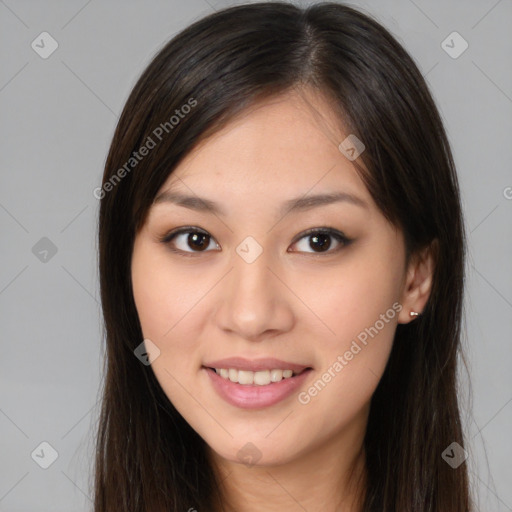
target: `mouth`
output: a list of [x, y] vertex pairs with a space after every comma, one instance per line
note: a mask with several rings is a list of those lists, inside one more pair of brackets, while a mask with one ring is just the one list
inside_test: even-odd
[[257, 371], [245, 370], [241, 370], [234, 368], [225, 368], [203, 367], [214, 372], [225, 380], [229, 380], [230, 382], [246, 386], [265, 386], [280, 382], [286, 379], [291, 379], [313, 368], [307, 367], [301, 370], [297, 371], [290, 369], [280, 369], [276, 368]]
[[273, 359], [247, 360], [239, 358], [231, 358], [204, 364], [201, 369], [209, 375], [209, 381], [216, 392], [224, 401], [236, 407], [246, 409], [259, 409], [271, 406], [286, 399], [300, 388], [314, 369], [310, 366], [306, 366]]

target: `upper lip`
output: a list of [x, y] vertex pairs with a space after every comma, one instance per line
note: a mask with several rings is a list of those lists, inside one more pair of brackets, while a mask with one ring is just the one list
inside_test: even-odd
[[253, 371], [253, 372], [266, 370], [279, 369], [285, 370], [287, 369], [291, 370], [295, 373], [299, 373], [305, 369], [310, 368], [309, 366], [285, 361], [274, 358], [262, 358], [249, 360], [241, 357], [231, 357], [223, 359], [204, 363], [205, 367], [221, 369], [233, 369], [249, 371]]

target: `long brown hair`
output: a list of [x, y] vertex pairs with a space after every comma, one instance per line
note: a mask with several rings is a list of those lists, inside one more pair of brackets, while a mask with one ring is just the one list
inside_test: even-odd
[[150, 366], [142, 364], [133, 354], [143, 337], [133, 298], [130, 268], [133, 242], [159, 189], [183, 157], [203, 138], [215, 132], [254, 102], [305, 85], [326, 94], [339, 118], [366, 145], [358, 171], [382, 214], [404, 232], [408, 256], [430, 245], [435, 249], [436, 263], [431, 294], [421, 317], [408, 324], [399, 324], [386, 370], [372, 398], [365, 442], [367, 481], [363, 511], [466, 512], [471, 508], [466, 464], [453, 468], [443, 460], [442, 453], [453, 441], [464, 447], [456, 384], [463, 304], [465, 237], [457, 177], [449, 143], [435, 103], [416, 64], [391, 34], [370, 16], [339, 3], [320, 3], [304, 8], [281, 2], [264, 2], [226, 8], [196, 22], [178, 34], [160, 50], [140, 77], [127, 101], [115, 131], [104, 170], [99, 217], [99, 272], [106, 341], [105, 377], [95, 465], [95, 512], [122, 510], [128, 512], [211, 510], [218, 501], [218, 483], [206, 456], [205, 443], [175, 409], [157, 382]]

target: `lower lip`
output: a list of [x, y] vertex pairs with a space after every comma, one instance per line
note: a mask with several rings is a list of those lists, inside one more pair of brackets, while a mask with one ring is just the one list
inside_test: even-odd
[[311, 370], [309, 369], [305, 370], [300, 374], [296, 376], [284, 379], [278, 382], [262, 386], [258, 385], [244, 385], [232, 382], [228, 379], [224, 379], [213, 370], [209, 368], [203, 368], [208, 374], [215, 390], [224, 400], [234, 406], [245, 409], [258, 409], [271, 406], [285, 399], [295, 392], [304, 382], [307, 378]]

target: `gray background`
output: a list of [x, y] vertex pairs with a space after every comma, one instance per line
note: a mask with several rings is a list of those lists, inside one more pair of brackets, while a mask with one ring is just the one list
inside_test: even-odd
[[[1, 148], [0, 226], [1, 230], [0, 301], [2, 339], [0, 366], [0, 511], [91, 511], [90, 471], [94, 449], [92, 439], [97, 418], [103, 349], [96, 258], [96, 226], [98, 203], [91, 192], [101, 184], [102, 169], [118, 115], [133, 84], [154, 53], [175, 33], [202, 16], [234, 3], [210, 0], [164, 1], [35, 1], [0, 0], [1, 64], [0, 68]], [[512, 163], [512, 0], [461, 1], [372, 1], [351, 3], [376, 16], [397, 37], [416, 60], [435, 96], [451, 141], [460, 178], [469, 238], [465, 339], [473, 395], [468, 394], [468, 373], [463, 370], [461, 392], [468, 443], [470, 473], [481, 511], [512, 511], [512, 442], [512, 345], [512, 266]], [[45, 30], [59, 43], [56, 51], [44, 60], [30, 45]], [[453, 58], [442, 48], [442, 42], [455, 30], [470, 44], [458, 58]], [[59, 455], [50, 467], [42, 469], [38, 463], [50, 462], [51, 450], [40, 443], [47, 441]], [[450, 45], [461, 49], [459, 40]]]

